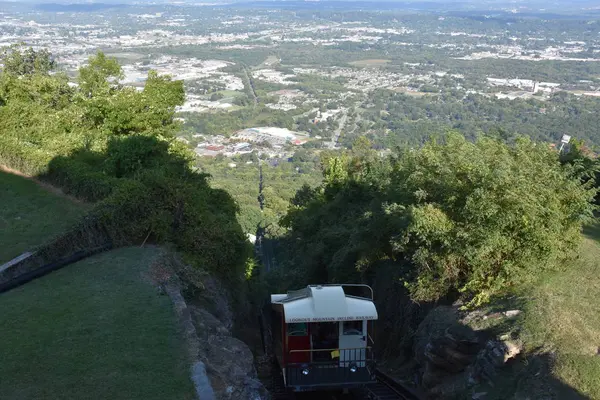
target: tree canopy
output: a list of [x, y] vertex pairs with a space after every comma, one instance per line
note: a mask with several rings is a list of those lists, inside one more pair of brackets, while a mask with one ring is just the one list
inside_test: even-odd
[[55, 68], [55, 63], [51, 56], [50, 52], [45, 49], [37, 51], [32, 48], [26, 48], [24, 44], [16, 44], [5, 48], [0, 51], [0, 58], [4, 66], [3, 68], [4, 72], [14, 74], [19, 76], [35, 74], [38, 73], [43, 74], [47, 73]]
[[415, 301], [432, 301], [448, 295], [467, 299], [472, 305], [486, 302], [491, 297], [536, 275], [540, 270], [557, 267], [576, 250], [582, 224], [592, 216], [595, 189], [577, 178], [577, 171], [570, 165], [561, 165], [557, 153], [545, 145], [521, 137], [511, 146], [496, 138], [482, 137], [471, 143], [458, 133], [450, 133], [443, 142], [431, 142], [419, 149], [402, 151], [386, 159], [380, 158], [360, 142], [351, 153], [325, 160], [324, 184], [314, 189], [305, 187], [298, 192], [283, 222], [289, 229], [294, 263], [304, 271], [309, 281], [341, 281], [358, 279], [359, 274], [374, 272], [381, 261], [394, 262], [403, 272], [403, 281]]

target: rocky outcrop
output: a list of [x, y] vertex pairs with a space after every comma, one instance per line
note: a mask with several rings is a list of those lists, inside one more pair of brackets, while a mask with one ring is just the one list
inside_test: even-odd
[[234, 322], [234, 316], [228, 291], [216, 278], [209, 276], [203, 276], [201, 284], [202, 290], [196, 294], [188, 305], [197, 334], [200, 340], [199, 357], [205, 363], [207, 374], [210, 380], [217, 399], [222, 400], [259, 400], [268, 398], [268, 393], [258, 378], [254, 363], [254, 357], [248, 346], [232, 334]]
[[[492, 384], [498, 370], [521, 352], [520, 346], [506, 337], [500, 338], [485, 339], [470, 327], [459, 322], [457, 309], [451, 307], [438, 307], [431, 312], [420, 325], [416, 335], [415, 348], [415, 357], [421, 368], [421, 385], [430, 399], [444, 399], [463, 398], [468, 389], [478, 383], [485, 382]], [[502, 315], [506, 317], [519, 314], [513, 311]]]
[[475, 360], [481, 347], [477, 337], [466, 330], [460, 332], [455, 325], [445, 330], [443, 336], [432, 338], [429, 343], [425, 346], [424, 352], [425, 360], [425, 371], [423, 375], [422, 382], [423, 386], [429, 389], [434, 387], [440, 383], [449, 376], [464, 372]]
[[181, 291], [181, 283], [168, 265], [170, 260], [166, 258], [153, 265], [150, 278], [159, 285], [159, 290], [167, 293], [173, 302], [186, 345], [191, 365], [191, 376], [196, 388], [197, 395], [200, 400], [265, 400], [269, 398], [268, 393], [257, 377], [253, 354], [245, 343], [232, 336], [233, 318], [226, 291], [217, 280], [205, 276], [202, 283], [202, 292], [193, 297], [195, 301], [185, 301]]
[[[182, 333], [191, 366], [191, 378], [194, 384], [196, 390], [197, 398], [204, 400], [215, 400], [215, 396], [214, 391], [206, 373], [205, 364], [199, 359], [200, 349], [200, 341], [197, 335], [191, 316], [190, 311], [184, 299], [176, 282], [169, 273], [167, 274], [164, 282], [160, 284], [159, 290], [169, 295], [173, 305], [179, 324], [180, 330]], [[156, 276], [157, 269], [154, 265], [152, 273]]]
[[231, 335], [231, 331], [218, 319], [204, 309], [194, 306], [190, 306], [193, 322], [201, 344], [198, 354], [206, 366], [207, 372], [217, 399], [240, 399], [255, 400], [266, 399], [268, 395], [266, 390], [258, 379], [252, 353], [246, 344]]
[[477, 383], [483, 381], [493, 384], [493, 379], [497, 374], [497, 370], [503, 366], [510, 360], [514, 358], [521, 353], [522, 348], [514, 342], [507, 340], [488, 340], [483, 350], [479, 352], [475, 361], [469, 371], [469, 379], [471, 383]]

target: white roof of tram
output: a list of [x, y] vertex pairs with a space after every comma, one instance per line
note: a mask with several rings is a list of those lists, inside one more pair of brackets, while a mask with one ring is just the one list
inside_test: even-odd
[[306, 288], [286, 294], [275, 294], [271, 295], [271, 304], [282, 304], [286, 323], [309, 322], [328, 322], [358, 320], [376, 320], [378, 316], [374, 303], [371, 299], [346, 295], [342, 286], [315, 286], [311, 285]]

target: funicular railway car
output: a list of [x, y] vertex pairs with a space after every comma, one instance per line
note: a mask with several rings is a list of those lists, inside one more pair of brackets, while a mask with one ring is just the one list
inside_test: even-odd
[[[287, 389], [294, 391], [310, 391], [330, 389], [346, 389], [358, 387], [375, 382], [375, 361], [373, 357], [372, 346], [373, 321], [378, 318], [371, 288], [365, 285], [310, 285], [303, 289], [282, 294], [271, 294], [273, 347]], [[371, 298], [348, 294], [359, 288], [367, 289]]]

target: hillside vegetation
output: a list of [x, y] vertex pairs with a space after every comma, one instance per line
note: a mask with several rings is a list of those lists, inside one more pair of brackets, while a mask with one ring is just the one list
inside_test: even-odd
[[592, 239], [586, 239], [582, 245], [578, 259], [572, 263], [564, 266], [561, 272], [544, 276], [534, 290], [525, 319], [525, 326], [532, 336], [525, 339], [529, 349], [546, 347], [557, 352], [556, 362], [552, 367], [552, 373], [563, 382], [578, 389], [584, 394], [593, 399], [600, 398], [600, 357], [598, 357], [600, 338], [600, 316], [596, 311], [598, 299], [600, 295], [600, 283], [598, 279], [600, 260], [600, 248], [599, 239], [597, 235]]
[[[318, 169], [318, 157], [308, 155], [306, 151], [300, 150], [293, 156], [293, 162], [283, 161], [275, 166], [271, 166], [266, 162], [251, 154], [240, 156], [234, 169], [227, 165], [232, 161], [227, 159], [223, 160], [206, 158], [199, 160], [198, 164], [203, 171], [210, 174], [212, 187], [225, 190], [233, 196], [240, 208], [238, 219], [245, 232], [255, 234], [258, 226], [269, 226], [268, 230], [279, 231], [279, 220], [286, 214], [290, 199], [294, 197], [297, 190], [307, 183], [315, 185], [319, 183], [322, 178]], [[259, 169], [262, 165], [263, 175], [263, 211], [259, 206]]]
[[379, 158], [370, 148], [367, 141], [357, 142], [351, 153], [327, 159], [323, 185], [316, 188], [305, 187], [298, 192], [284, 221], [290, 229], [293, 263], [302, 268], [309, 280], [346, 281], [375, 271], [379, 261], [395, 261], [411, 298], [416, 301], [436, 301], [448, 296], [465, 300], [471, 305], [483, 304], [491, 298], [535, 277], [542, 271], [554, 269], [574, 255], [580, 241], [582, 224], [591, 220], [595, 190], [580, 180], [579, 172], [569, 164], [561, 164], [557, 154], [544, 145], [521, 138], [512, 146], [487, 136], [470, 143], [462, 135], [451, 133], [440, 143], [432, 142], [417, 150], [403, 151], [386, 159]]
[[600, 262], [600, 245], [596, 227], [586, 231], [587, 235], [580, 247], [578, 257], [563, 265], [560, 270], [542, 273], [537, 280], [516, 290], [513, 296], [493, 302], [482, 310], [490, 315], [499, 310], [511, 309], [522, 310], [518, 318], [512, 321], [493, 318], [469, 324], [473, 329], [490, 331], [499, 335], [506, 335], [523, 346], [523, 355], [521, 361], [513, 364], [499, 375], [494, 386], [482, 385], [473, 391], [487, 391], [489, 400], [529, 397], [535, 399], [555, 398], [560, 399], [600, 399], [600, 359], [598, 355], [600, 339], [600, 317], [597, 312], [597, 302], [600, 295], [600, 285], [597, 279]]
[[[509, 321], [492, 317], [471, 328], [518, 341], [523, 348], [521, 360], [499, 374], [493, 386], [482, 382], [473, 392], [485, 392], [488, 399], [527, 398], [600, 398], [600, 360], [597, 356], [600, 325], [594, 305], [600, 293], [597, 279], [600, 247], [597, 242], [582, 236], [583, 227], [594, 222], [597, 161], [578, 143], [573, 144], [569, 153], [561, 157], [547, 145], [519, 137], [510, 145], [497, 138], [481, 137], [472, 142], [457, 133], [450, 133], [441, 140], [413, 150], [401, 150], [388, 158], [377, 157], [366, 140], [356, 141], [352, 150], [324, 160], [324, 183], [314, 188], [306, 186], [297, 192], [282, 223], [290, 229], [282, 239], [288, 260], [283, 269], [271, 273], [271, 282], [281, 290], [314, 282], [365, 282], [374, 285], [380, 318], [376, 342], [385, 343], [380, 353], [397, 364], [414, 362], [413, 339], [418, 326], [429, 310], [439, 305], [463, 304], [463, 310], [492, 315], [505, 310], [520, 310], [519, 318]], [[467, 398], [464, 392], [456, 397], [449, 398]]]
[[169, 296], [160, 296], [150, 280], [151, 266], [159, 251], [155, 249], [123, 248], [81, 261], [0, 296], [0, 325], [2, 329], [0, 375], [2, 379], [0, 398], [8, 400], [37, 399], [121, 399], [126, 400], [195, 399], [195, 391], [187, 373], [189, 369], [178, 331], [174, 311]]
[[9, 260], [46, 242], [77, 222], [89, 207], [82, 203], [73, 202], [40, 186], [35, 182], [20, 176], [5, 172], [0, 169], [0, 220], [0, 264]]
[[184, 101], [183, 83], [150, 71], [144, 89], [140, 91], [118, 84], [123, 72], [117, 62], [101, 53], [91, 57], [88, 64], [79, 70], [77, 85], [73, 85], [64, 73], [56, 71], [50, 53], [14, 46], [3, 51], [0, 58], [4, 65], [0, 76], [0, 163], [55, 185], [66, 193], [95, 204], [76, 229], [93, 232], [116, 246], [143, 243], [172, 243], [195, 266], [212, 272], [232, 283], [239, 281], [243, 275], [248, 249], [243, 232], [236, 219], [237, 207], [230, 195], [222, 190], [211, 189], [207, 181], [207, 175], [194, 172], [191, 164], [193, 154], [173, 138], [178, 125], [174, 119], [175, 107]]

